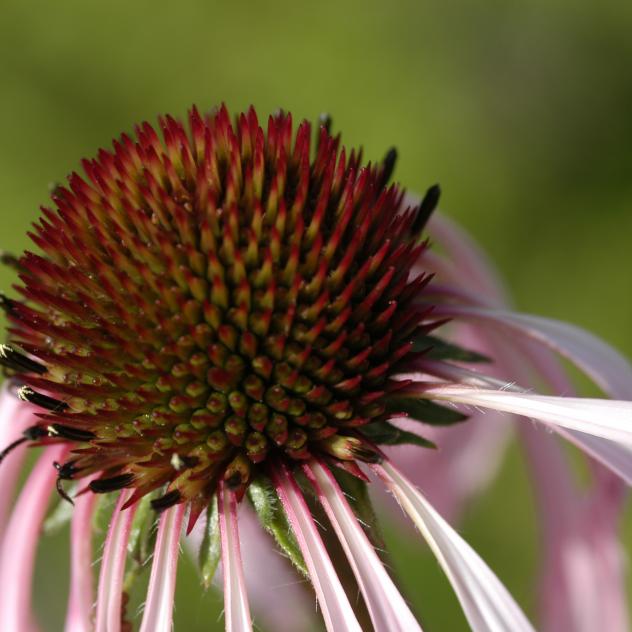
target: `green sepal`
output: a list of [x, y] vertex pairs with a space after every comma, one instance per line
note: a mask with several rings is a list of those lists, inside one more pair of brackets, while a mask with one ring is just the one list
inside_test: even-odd
[[374, 422], [367, 425], [361, 429], [362, 434], [376, 444], [381, 445], [392, 445], [411, 444], [426, 448], [435, 449], [437, 448], [436, 444], [414, 433], [399, 428], [385, 421]]
[[207, 510], [206, 524], [198, 558], [203, 587], [207, 590], [210, 588], [221, 557], [221, 540], [219, 524], [218, 499], [215, 493]]
[[308, 578], [308, 570], [289, 522], [276, 493], [269, 480], [262, 475], [252, 481], [248, 489], [248, 496], [265, 530], [272, 535], [278, 545], [301, 574]]
[[386, 546], [379, 525], [376, 513], [373, 506], [369, 492], [369, 487], [367, 483], [352, 475], [338, 468], [332, 468], [332, 472], [345, 495], [351, 507], [379, 556], [385, 561]]
[[95, 509], [92, 520], [93, 529], [95, 533], [107, 533], [110, 524], [112, 513], [115, 507], [118, 498], [117, 494], [100, 494], [97, 496]]
[[145, 568], [148, 561], [153, 551], [156, 537], [156, 531], [153, 527], [156, 520], [156, 514], [150, 508], [151, 497], [147, 495], [139, 499], [136, 505], [136, 511], [133, 518], [127, 548], [131, 564], [125, 576], [123, 587], [124, 592], [130, 592], [135, 581]]
[[[57, 533], [70, 522], [72, 517], [74, 508], [73, 505], [66, 500], [60, 498], [46, 519], [43, 525], [43, 533], [46, 535], [52, 535]], [[71, 498], [78, 487], [74, 485], [70, 490], [67, 490]]]
[[431, 360], [450, 360], [473, 363], [492, 363], [491, 358], [475, 351], [467, 349], [433, 336], [425, 335], [414, 338], [412, 352], [425, 352], [424, 357]]
[[146, 495], [139, 499], [136, 505], [136, 511], [132, 522], [128, 544], [128, 550], [135, 558], [137, 557], [142, 564], [148, 559], [151, 549], [148, 547], [152, 525], [156, 518], [156, 513], [150, 510], [150, 496]]
[[395, 396], [390, 399], [387, 404], [387, 411], [393, 415], [404, 414], [413, 419], [429, 425], [447, 426], [464, 421], [469, 417], [456, 410], [439, 405], [429, 400], [418, 397], [413, 397]]

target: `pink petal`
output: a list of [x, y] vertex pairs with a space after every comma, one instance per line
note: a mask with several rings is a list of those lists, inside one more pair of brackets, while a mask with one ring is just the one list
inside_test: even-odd
[[219, 519], [221, 538], [222, 561], [224, 585], [226, 632], [251, 632], [252, 624], [241, 558], [237, 513], [237, 501], [235, 493], [231, 491], [222, 483], [218, 492], [219, 514]]
[[[247, 591], [257, 619], [264, 624], [264, 629], [270, 629], [276, 632], [291, 632], [311, 629], [314, 625], [315, 615], [311, 588], [306, 580], [295, 571], [287, 558], [281, 555], [270, 535], [264, 532], [258, 519], [249, 506], [244, 504], [240, 511], [239, 524]], [[268, 607], [271, 600], [286, 603], [292, 603], [293, 607], [286, 610]]]
[[[559, 433], [628, 484], [632, 486], [632, 449], [602, 438], [571, 430], [564, 430]], [[564, 371], [548, 349], [537, 343], [521, 341], [520, 345], [537, 370], [549, 383], [558, 394], [573, 394], [573, 388]], [[626, 395], [623, 391], [620, 395], [631, 400], [630, 392]], [[606, 391], [608, 395], [615, 396], [613, 392]]]
[[[553, 437], [523, 423], [521, 430], [534, 469], [536, 493], [549, 499], [541, 509], [547, 553], [545, 571], [546, 580], [542, 593], [546, 606], [543, 621], [546, 632], [601, 629], [621, 632], [628, 629], [627, 610], [616, 518], [621, 511], [621, 486], [611, 480], [606, 471], [595, 466], [596, 484], [590, 495], [591, 501], [580, 498]], [[497, 341], [496, 332], [502, 333], [496, 322], [471, 319], [473, 323], [490, 324], [479, 336], [491, 341], [496, 365], [515, 373], [513, 378], [528, 386], [529, 380], [525, 375], [525, 359], [529, 360], [560, 395], [571, 395], [573, 390], [563, 370], [547, 352], [543, 345], [560, 353], [583, 368], [611, 396], [630, 400], [629, 365], [617, 353], [590, 335], [574, 327], [550, 328], [548, 318], [521, 324], [528, 327], [527, 336], [516, 336], [517, 329], [505, 328], [508, 334], [504, 341]], [[452, 266], [439, 258], [438, 277], [459, 286], [452, 297], [473, 306], [487, 305], [503, 308], [506, 304], [495, 274], [487, 275], [490, 268], [484, 257], [476, 257], [477, 251], [469, 248], [467, 236], [444, 222], [435, 237], [448, 251], [450, 258], [460, 257], [459, 252], [465, 245], [466, 265]], [[632, 451], [626, 446], [579, 432], [559, 428], [558, 432], [632, 484]], [[561, 565], [559, 552], [565, 550], [564, 543], [573, 540], [574, 551], [592, 552], [592, 559], [584, 555], [585, 568], [603, 590], [583, 590], [571, 563]], [[610, 501], [609, 512], [594, 508], [598, 520], [593, 520], [587, 506]], [[578, 532], [576, 525], [598, 525], [593, 534]], [[601, 612], [601, 622], [589, 615], [590, 611]], [[608, 480], [616, 493], [608, 493]], [[619, 498], [619, 502], [608, 500], [614, 496]]]
[[[415, 446], [404, 445], [385, 448], [386, 454], [394, 460], [410, 480], [421, 489], [433, 506], [450, 522], [456, 522], [467, 501], [483, 490], [493, 478], [499, 468], [512, 427], [508, 424], [494, 424], [491, 417], [505, 414], [487, 412], [471, 415], [467, 423], [451, 427], [437, 427], [422, 425], [413, 420], [402, 418], [390, 421], [400, 428], [421, 435], [437, 444], [438, 450], [421, 450]], [[460, 325], [451, 334], [451, 341], [489, 356], [490, 350], [475, 333], [470, 325]], [[378, 498], [385, 497], [392, 504], [394, 500], [390, 494], [378, 492]], [[413, 374], [412, 380], [426, 377]], [[484, 367], [493, 371], [495, 365]], [[459, 378], [448, 378], [457, 382]], [[423, 362], [419, 368], [424, 371]], [[445, 363], [433, 363], [443, 366]]]
[[92, 521], [96, 504], [96, 496], [90, 492], [76, 498], [71, 527], [71, 571], [70, 590], [65, 628], [65, 632], [90, 632], [93, 628], [93, 607], [94, 599], [93, 594], [92, 557]]
[[567, 439], [587, 454], [591, 456], [618, 476], [628, 485], [632, 485], [632, 449], [626, 445], [619, 444], [612, 441], [580, 432], [567, 430], [561, 433]]
[[[440, 307], [436, 313], [479, 321], [496, 331], [499, 325], [512, 335], [507, 337], [507, 344], [521, 350], [524, 354], [559, 392], [572, 392], [572, 387], [561, 369], [545, 356], [547, 349], [553, 349], [573, 362], [598, 384], [605, 392], [614, 397], [632, 399], [632, 369], [627, 361], [615, 349], [590, 334], [576, 327], [548, 319], [496, 310], [486, 310], [479, 307], [465, 306]], [[604, 438], [567, 428], [558, 430], [564, 437], [597, 460], [632, 486], [632, 448]], [[547, 347], [538, 349], [531, 341]]]
[[561, 632], [567, 630], [586, 632], [601, 629], [611, 632], [624, 632], [629, 629], [625, 590], [623, 555], [617, 537], [617, 518], [622, 502], [621, 485], [599, 485], [581, 496], [576, 489], [560, 447], [551, 436], [525, 425], [523, 429], [524, 439], [533, 473], [542, 522], [545, 562], [540, 590], [542, 611], [542, 629], [547, 632]]
[[[4, 449], [21, 437], [24, 430], [34, 423], [33, 406], [20, 400], [11, 391], [9, 385], [5, 382], [0, 388], [0, 451]], [[17, 481], [27, 450], [26, 444], [16, 448], [3, 460], [0, 471], [2, 479], [2, 485], [0, 485], [0, 542], [6, 524]]]
[[632, 399], [632, 365], [614, 349], [593, 335], [578, 327], [551, 319], [506, 311], [494, 310], [468, 306], [451, 306], [439, 308], [438, 313], [480, 321], [492, 327], [506, 327], [514, 336], [516, 332], [523, 336], [541, 343], [572, 361], [609, 395], [619, 399]]
[[284, 508], [292, 527], [306, 564], [321, 607], [327, 630], [331, 632], [361, 632], [361, 629], [316, 527], [314, 520], [298, 486], [284, 465], [278, 465], [273, 471], [273, 480]]
[[420, 631], [421, 628], [385, 569], [331, 472], [318, 461], [312, 461], [309, 465], [305, 465], [304, 470], [314, 485], [324, 508], [346, 554], [366, 603], [375, 632], [390, 632], [398, 630], [409, 632]]
[[[598, 628], [595, 624], [600, 616], [600, 629], [622, 632], [629, 629], [622, 548], [618, 536], [618, 521], [625, 497], [623, 485], [602, 466], [590, 460], [594, 479], [590, 489], [579, 489], [555, 436], [529, 424], [521, 424], [520, 431], [527, 454], [539, 507], [540, 523], [543, 537], [544, 555], [540, 586], [541, 626], [545, 632], [585, 631]], [[499, 362], [506, 373], [523, 384], [530, 383], [530, 363], [555, 392], [568, 395], [573, 393], [573, 386], [549, 348], [525, 338], [494, 336], [498, 348], [492, 354]], [[586, 452], [590, 442], [595, 442], [595, 450], [610, 468], [615, 470], [619, 458], [621, 472], [630, 471], [631, 461], [620, 456], [628, 449], [604, 439], [559, 428], [559, 434], [575, 442]], [[485, 386], [489, 380], [479, 375], [470, 379], [471, 383]]]
[[[314, 626], [313, 602], [311, 598], [311, 588], [307, 582], [294, 571], [289, 560], [280, 554], [272, 539], [263, 529], [256, 515], [246, 503], [241, 504], [239, 516], [240, 546], [242, 553], [246, 588], [256, 619], [260, 621], [264, 628], [280, 632], [292, 632], [310, 629]], [[185, 541], [185, 547], [196, 560], [203, 536], [204, 526], [203, 521], [199, 521], [197, 526]], [[292, 603], [293, 607], [289, 609], [269, 608], [270, 600], [281, 603]], [[219, 583], [218, 576], [222, 574], [219, 568], [214, 583]]]
[[181, 503], [164, 511], [160, 518], [148, 590], [140, 632], [171, 632], [173, 623], [173, 612], [179, 550], [179, 543], [186, 504]]
[[586, 433], [628, 446], [632, 446], [632, 402], [623, 401], [586, 398], [555, 397], [500, 390], [488, 390], [456, 385], [449, 385], [425, 388], [423, 396], [432, 399], [437, 399], [512, 413], [541, 421], [557, 430], [560, 427]]
[[421, 532], [451, 583], [458, 597], [470, 626], [474, 632], [533, 632], [533, 628], [519, 607], [496, 576], [475, 552], [449, 525], [432, 507], [418, 490], [389, 462], [385, 461], [381, 466], [373, 467]]
[[55, 445], [44, 449], [20, 494], [12, 513], [3, 539], [0, 562], [0, 629], [10, 631], [27, 631], [34, 627], [32, 608], [32, 579], [39, 536], [51, 494], [54, 489], [57, 473], [52, 465], [53, 461], [62, 461], [67, 453], [67, 447], [63, 445]]
[[132, 490], [123, 490], [120, 495], [111, 518], [102, 559], [99, 580], [96, 610], [96, 632], [119, 632], [121, 628], [123, 583], [127, 553], [127, 548], [134, 516], [137, 506], [133, 505], [124, 511], [120, 510], [132, 494]]
[[[629, 484], [632, 484], [632, 448], [628, 442], [618, 442], [614, 438], [604, 436], [603, 432], [590, 431], [587, 427], [572, 426], [567, 425], [555, 427], [559, 434], [576, 445], [582, 450], [597, 460], [610, 470]], [[497, 379], [475, 373], [467, 369], [446, 363], [427, 361], [420, 361], [417, 366], [422, 370], [426, 370], [437, 376], [458, 381], [463, 384], [503, 389], [526, 394], [525, 390], [510, 383], [504, 383]], [[584, 400], [578, 400], [587, 403], [591, 401], [614, 401], [612, 400]], [[572, 402], [571, 398], [564, 398], [564, 402]], [[536, 414], [526, 415], [538, 418]]]

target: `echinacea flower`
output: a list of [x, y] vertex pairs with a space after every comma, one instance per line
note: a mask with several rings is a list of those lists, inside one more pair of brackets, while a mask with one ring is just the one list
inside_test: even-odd
[[[603, 589], [612, 631], [626, 626], [616, 525], [623, 484], [632, 482], [632, 369], [615, 351], [575, 327], [510, 311], [492, 273], [458, 230], [433, 214], [440, 194], [435, 186], [418, 202], [390, 182], [396, 154], [391, 150], [380, 165], [363, 165], [361, 152], [347, 152], [322, 120], [313, 148], [310, 123], [302, 122], [294, 135], [290, 114], [272, 115], [264, 132], [253, 108], [232, 122], [225, 108], [203, 117], [193, 108], [186, 126], [171, 117], [161, 118], [162, 140], [148, 123], [83, 165], [87, 178], [72, 173], [68, 187], [58, 187], [31, 236], [40, 251], [5, 260], [19, 272], [18, 298], [1, 298], [9, 323], [9, 343], [0, 347], [0, 360], [8, 376], [0, 400], [0, 437], [3, 443], [0, 497], [0, 625], [6, 631], [34, 630], [31, 584], [38, 537], [52, 492], [74, 504], [71, 527], [71, 574], [66, 631], [125, 631], [127, 591], [137, 572], [129, 568], [128, 549], [154, 547], [141, 632], [170, 631], [180, 539], [202, 523], [200, 562], [204, 584], [209, 585], [221, 558], [227, 631], [244, 632], [253, 627], [242, 557], [242, 505], [250, 504], [270, 538], [312, 585], [326, 629], [333, 631], [413, 631], [421, 628], [376, 551], [367, 486], [384, 484], [419, 530], [448, 577], [473, 631], [532, 631], [533, 627], [498, 578], [397, 465], [395, 445], [405, 445], [420, 458], [441, 442], [443, 428], [468, 436], [466, 413], [483, 408], [520, 417], [541, 496], [546, 540], [545, 580], [560, 597], [544, 605], [543, 618], [548, 629], [588, 629], [601, 615], [591, 592]], [[572, 441], [594, 459], [594, 487], [586, 493], [574, 488], [550, 431]], [[551, 350], [571, 359], [614, 400], [573, 397]], [[95, 593], [92, 588], [92, 518], [102, 498], [115, 495]], [[27, 445], [43, 448], [14, 505], [11, 496]], [[507, 423], [500, 414], [475, 421], [487, 434], [503, 436]], [[533, 372], [562, 397], [531, 391]], [[467, 329], [485, 353], [466, 348], [460, 336]], [[342, 560], [329, 546], [333, 535], [350, 571], [342, 580]], [[426, 230], [445, 250], [441, 256], [430, 250]], [[555, 474], [547, 490], [546, 469]], [[150, 525], [158, 519], [154, 544]]]

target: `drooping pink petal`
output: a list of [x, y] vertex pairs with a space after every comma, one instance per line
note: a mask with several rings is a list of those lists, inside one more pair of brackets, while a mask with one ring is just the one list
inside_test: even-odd
[[140, 627], [140, 632], [171, 632], [173, 624], [173, 612], [179, 550], [179, 543], [186, 506], [183, 502], [164, 511], [160, 518], [149, 583], [142, 621]]
[[[539, 523], [543, 545], [543, 561], [539, 585], [541, 618], [540, 627], [545, 632], [596, 629], [595, 623], [600, 616], [601, 629], [623, 632], [629, 629], [628, 607], [625, 592], [625, 572], [623, 551], [618, 537], [619, 521], [625, 495], [625, 486], [609, 470], [622, 474], [631, 471], [631, 460], [620, 457], [629, 449], [604, 439], [569, 430], [558, 429], [561, 436], [574, 442], [584, 451], [593, 454], [588, 448], [593, 441], [595, 445], [595, 454], [610, 470], [591, 460], [587, 463], [594, 474], [592, 484], [587, 488], [580, 487], [575, 481], [557, 437], [531, 424], [520, 424], [520, 433], [530, 469], [539, 511]], [[529, 385], [533, 375], [531, 369], [557, 394], [573, 395], [574, 388], [551, 349], [538, 342], [517, 335], [501, 336], [501, 328], [486, 328], [481, 334], [494, 341], [492, 354], [504, 373], [524, 385]], [[490, 381], [479, 375], [470, 380], [472, 384], [486, 386]], [[509, 388], [519, 392], [524, 390], [514, 384]], [[445, 376], [449, 379], [462, 379], [454, 376]], [[468, 370], [460, 367], [461, 373]]]
[[396, 497], [404, 510], [414, 522], [423, 535], [456, 592], [469, 624], [474, 632], [534, 632], [531, 624], [506, 589], [491, 570], [475, 552], [449, 525], [432, 507], [418, 490], [389, 462], [385, 461], [382, 465], [373, 467], [389, 489]]
[[[257, 620], [267, 629], [283, 632], [312, 629], [317, 616], [314, 610], [311, 589], [306, 580], [293, 569], [289, 560], [281, 555], [270, 535], [265, 532], [251, 508], [244, 503], [239, 516], [239, 523], [247, 591]], [[292, 603], [293, 607], [286, 610], [268, 607], [271, 600], [286, 603]]]
[[[576, 445], [630, 485], [632, 485], [632, 449], [629, 442], [618, 440], [612, 436], [605, 436], [603, 431], [599, 432], [592, 430], [587, 426], [580, 427], [576, 425], [560, 425], [555, 428], [559, 434]], [[426, 369], [441, 377], [456, 380], [462, 383], [491, 388], [499, 388], [507, 391], [527, 393], [525, 389], [519, 388], [511, 383], [504, 383], [497, 379], [475, 373], [467, 369], [448, 364], [428, 361], [422, 361], [418, 363], [420, 369]], [[615, 400], [593, 400], [581, 399], [586, 405], [593, 401], [611, 402]], [[574, 406], [572, 398], [564, 398], [563, 402], [569, 402], [569, 408]], [[505, 407], [496, 410], [509, 410]], [[538, 418], [535, 413], [530, 416]], [[625, 406], [628, 402], [620, 402]]]
[[388, 574], [331, 472], [320, 461], [313, 461], [303, 467], [305, 471], [314, 484], [320, 500], [338, 537], [352, 568], [368, 609], [375, 632], [386, 632], [401, 631], [412, 632], [422, 630], [397, 588]]
[[90, 632], [93, 628], [93, 611], [94, 599], [93, 595], [92, 556], [92, 520], [96, 504], [96, 495], [88, 493], [76, 498], [71, 525], [71, 570], [70, 589], [65, 627], [65, 632]]
[[632, 402], [617, 400], [586, 398], [555, 397], [500, 390], [489, 390], [457, 385], [441, 385], [424, 389], [424, 397], [507, 412], [541, 421], [556, 430], [560, 427], [577, 431], [610, 440], [626, 446], [632, 446]]
[[252, 624], [241, 558], [237, 513], [237, 501], [235, 493], [228, 489], [223, 482], [218, 491], [219, 521], [221, 538], [222, 564], [223, 568], [226, 632], [251, 632]]
[[0, 560], [0, 630], [27, 631], [35, 628], [31, 604], [32, 594], [32, 580], [39, 535], [57, 475], [52, 463], [63, 460], [67, 452], [67, 446], [55, 445], [44, 449], [19, 496], [6, 529], [2, 543]]
[[620, 485], [593, 485], [593, 489], [580, 493], [571, 479], [570, 472], [560, 445], [551, 436], [525, 424], [522, 430], [523, 438], [530, 463], [539, 505], [545, 558], [540, 586], [541, 627], [544, 632], [561, 632], [567, 630], [585, 632], [600, 629], [616, 632], [626, 632], [629, 628], [624, 576], [624, 557], [616, 534], [622, 498]]
[[[632, 399], [632, 368], [627, 360], [611, 347], [591, 334], [575, 326], [550, 319], [500, 310], [492, 310], [470, 305], [460, 306], [442, 306], [436, 313], [478, 322], [496, 333], [505, 331], [506, 345], [520, 349], [526, 357], [545, 378], [561, 394], [572, 392], [572, 387], [560, 367], [556, 366], [547, 355], [547, 350], [554, 350], [574, 363], [610, 396], [623, 399]], [[632, 447], [570, 429], [562, 429], [560, 434], [601, 463], [632, 486]], [[483, 336], [490, 335], [488, 331], [484, 331]], [[502, 348], [498, 353], [502, 356]]]
[[[518, 341], [520, 345], [537, 370], [552, 386], [560, 394], [572, 394], [572, 387], [562, 368], [550, 356], [550, 348], [571, 361], [609, 395], [614, 398], [632, 400], [632, 369], [626, 359], [604, 342], [579, 328], [554, 321], [522, 315], [514, 315], [527, 320], [531, 332], [540, 327], [539, 335], [532, 335], [530, 341]], [[630, 485], [632, 485], [632, 448], [601, 438], [570, 430], [565, 430], [562, 435]]]
[[[520, 429], [535, 479], [535, 490], [542, 506], [540, 511], [545, 545], [544, 583], [541, 591], [543, 607], [542, 625], [546, 632], [605, 629], [621, 632], [628, 629], [627, 602], [624, 589], [621, 548], [617, 534], [617, 519], [621, 511], [622, 488], [598, 463], [593, 463], [595, 481], [587, 496], [576, 489], [554, 436], [523, 423]], [[490, 354], [504, 374], [524, 385], [530, 385], [528, 368], [530, 363], [559, 395], [571, 395], [574, 390], [564, 372], [548, 349], [554, 349], [578, 365], [610, 395], [622, 399], [631, 399], [629, 365], [611, 348], [575, 327], [569, 327], [548, 319], [513, 324], [526, 326], [528, 331], [522, 332], [516, 327], [499, 327], [492, 320], [470, 319], [471, 324], [479, 327], [479, 338], [490, 342]], [[436, 256], [430, 264], [438, 263], [438, 278], [452, 284], [452, 296], [447, 297], [477, 308], [484, 306], [506, 309], [507, 305], [495, 274], [487, 275], [490, 267], [484, 258], [467, 256], [467, 267], [453, 266]], [[558, 432], [632, 485], [632, 451], [627, 446], [572, 430], [559, 428]], [[433, 236], [448, 252], [450, 259], [457, 258], [462, 247], [468, 252], [468, 237], [445, 222]], [[593, 577], [595, 583], [578, 581], [579, 574], [572, 561], [581, 558], [585, 576]], [[476, 281], [482, 276], [486, 282], [500, 291], [485, 297], [485, 285]], [[602, 613], [599, 624], [591, 613]], [[593, 591], [590, 584], [602, 588]]]
[[137, 505], [132, 505], [129, 509], [121, 510], [124, 505], [133, 493], [129, 490], [123, 490], [119, 497], [110, 521], [101, 564], [97, 596], [95, 632], [120, 632], [121, 626], [122, 610], [123, 584], [128, 542]]
[[[450, 306], [442, 309], [444, 314], [473, 320], [497, 328], [499, 324], [509, 329], [515, 343], [517, 332], [556, 351], [576, 364], [583, 370], [610, 396], [621, 399], [632, 399], [632, 370], [629, 363], [615, 350], [591, 334], [577, 327], [546, 318], [514, 313], [503, 310], [490, 310], [479, 306], [486, 303], [493, 307], [507, 306], [502, 287], [485, 256], [464, 232], [446, 218], [436, 215], [429, 224], [430, 233], [448, 252], [451, 262], [444, 265], [438, 256], [432, 261], [447, 280], [460, 286], [462, 291], [475, 292], [469, 306]], [[632, 485], [632, 450], [604, 439], [567, 430], [565, 436]]]
[[272, 470], [273, 480], [280, 498], [293, 530], [307, 566], [322, 612], [328, 632], [361, 632], [361, 629], [316, 527], [314, 520], [298, 486], [284, 465], [280, 464]]
[[[34, 423], [33, 406], [18, 399], [16, 395], [10, 391], [9, 384], [5, 382], [0, 388], [0, 452], [21, 437], [24, 430]], [[3, 460], [0, 471], [2, 483], [0, 487], [0, 542], [8, 517], [9, 511], [15, 490], [15, 486], [26, 454], [26, 445], [21, 445], [16, 448]]]
[[[264, 628], [281, 632], [292, 632], [314, 628], [315, 615], [311, 591], [306, 579], [299, 576], [293, 569], [290, 561], [281, 554], [270, 535], [264, 531], [255, 513], [247, 503], [242, 503], [239, 515], [240, 546], [242, 554], [246, 588], [255, 618]], [[192, 532], [184, 541], [185, 549], [197, 560], [204, 533], [204, 521], [200, 520]], [[269, 608], [270, 600], [280, 603], [292, 603], [293, 607], [289, 609]], [[221, 587], [221, 568], [218, 568], [214, 583]]]
[[607, 393], [614, 398], [623, 399], [632, 398], [632, 366], [621, 354], [600, 339], [578, 327], [551, 319], [501, 310], [493, 310], [470, 306], [450, 306], [438, 308], [437, 313], [479, 321], [493, 327], [502, 327], [510, 330], [514, 336], [518, 333], [527, 338], [540, 342], [573, 362]]
[[[540, 586], [541, 626], [544, 632], [558, 632], [562, 630], [577, 630], [581, 632], [600, 628], [614, 632], [629, 631], [628, 602], [625, 592], [625, 575], [624, 554], [618, 535], [619, 521], [625, 498], [625, 485], [598, 462], [589, 461], [593, 474], [592, 485], [582, 490], [573, 479], [567, 460], [554, 436], [528, 424], [522, 424], [520, 429], [532, 474], [539, 510], [544, 552]], [[539, 344], [529, 341], [520, 341], [522, 356], [528, 358], [540, 375], [557, 393], [572, 394], [573, 388], [561, 366], [550, 350]], [[596, 452], [611, 470], [616, 471], [617, 459], [625, 449], [629, 459], [620, 461], [620, 474], [630, 470], [632, 457], [625, 447], [581, 433], [565, 431], [564, 436], [572, 441], [579, 436], [578, 446], [589, 453], [588, 446], [594, 440]], [[524, 360], [512, 369], [517, 378], [523, 383]]]
[[583, 451], [598, 461], [622, 479], [628, 485], [632, 486], [632, 448], [606, 439], [571, 430], [566, 430], [562, 435]]
[[[489, 418], [495, 415], [499, 417], [506, 414], [488, 412], [471, 414], [467, 423], [449, 427], [427, 426], [406, 418], [391, 420], [394, 425], [435, 442], [438, 450], [419, 450], [417, 446], [403, 445], [383, 448], [385, 452], [414, 484], [418, 486], [437, 511], [453, 524], [457, 521], [467, 502], [485, 489], [496, 473], [502, 461], [506, 445], [513, 429], [509, 423], [495, 423]], [[489, 356], [491, 351], [471, 325], [459, 325], [451, 331], [450, 341]], [[383, 492], [382, 486], [377, 486], [378, 499], [387, 499], [390, 505], [395, 502], [390, 494]], [[486, 370], [494, 370], [496, 363], [484, 366]], [[411, 378], [416, 380], [423, 376], [414, 373]], [[406, 518], [397, 510], [394, 514]], [[449, 381], [457, 381], [456, 377]]]

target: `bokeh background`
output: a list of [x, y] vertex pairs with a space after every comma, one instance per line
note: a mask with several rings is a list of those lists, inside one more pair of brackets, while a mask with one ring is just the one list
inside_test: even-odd
[[[26, 231], [47, 198], [49, 183], [63, 180], [79, 161], [139, 121], [167, 112], [182, 115], [193, 102], [204, 110], [224, 100], [233, 111], [253, 103], [264, 115], [280, 106], [311, 120], [327, 110], [347, 145], [363, 145], [369, 159], [380, 159], [393, 144], [399, 151], [396, 178], [415, 191], [440, 181], [444, 192], [442, 208], [478, 238], [502, 271], [520, 309], [568, 320], [587, 327], [632, 356], [632, 37], [632, 4], [618, 0], [587, 1], [561, 0], [450, 2], [434, 0], [331, 2], [177, 1], [120, 1], [101, 3], [72, 0], [44, 3], [3, 0], [0, 4], [0, 246], [14, 252], [27, 247]], [[519, 448], [511, 448], [491, 489], [469, 507], [460, 530], [508, 585], [529, 613], [534, 613], [537, 539], [531, 496]], [[396, 529], [388, 527], [396, 564], [412, 601], [429, 631], [466, 630], [466, 624], [434, 561], [413, 536], [395, 537]], [[36, 585], [43, 630], [61, 630], [66, 597], [67, 533], [63, 531], [43, 541]], [[178, 580], [176, 630], [221, 630], [221, 599], [215, 593], [201, 594], [192, 564], [183, 564]], [[14, 280], [8, 271], [0, 269], [0, 285], [7, 289]]]

